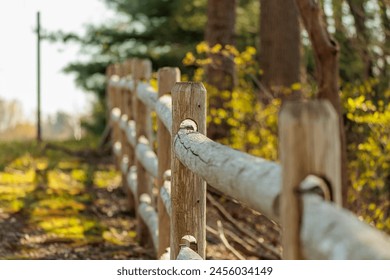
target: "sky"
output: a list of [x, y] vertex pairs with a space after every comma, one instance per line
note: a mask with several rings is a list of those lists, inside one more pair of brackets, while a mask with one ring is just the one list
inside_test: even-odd
[[[36, 64], [36, 35], [33, 31], [36, 27], [36, 12], [41, 11], [41, 28], [50, 31], [62, 30], [83, 33], [85, 24], [90, 23], [99, 23], [114, 17], [113, 12], [107, 9], [102, 0], [0, 0], [0, 97], [7, 100], [17, 99], [21, 102], [26, 116], [34, 116], [37, 107]], [[83, 93], [80, 88], [76, 88], [73, 76], [62, 72], [63, 68], [70, 62], [75, 61], [82, 56], [78, 53], [79, 48], [74, 44], [70, 46], [46, 42], [42, 42], [41, 47], [41, 107], [44, 115], [52, 114], [58, 111], [62, 111], [74, 114], [81, 114], [89, 110], [89, 101], [93, 95]]]

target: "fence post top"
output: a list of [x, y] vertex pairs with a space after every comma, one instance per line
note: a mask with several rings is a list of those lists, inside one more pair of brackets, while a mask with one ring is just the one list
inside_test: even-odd
[[314, 119], [321, 118], [326, 119], [328, 118], [335, 119], [339, 118], [332, 104], [327, 100], [304, 100], [306, 101], [298, 100], [292, 100], [290, 101], [286, 101], [282, 106], [279, 115], [281, 119], [287, 121], [300, 118], [305, 115], [310, 114], [310, 121]]
[[113, 64], [109, 64], [106, 68], [106, 74], [108, 77], [112, 77], [110, 76], [114, 75], [114, 66]]
[[114, 66], [114, 74], [119, 76], [121, 77], [123, 76], [123, 72], [124, 68], [122, 64], [120, 63], [115, 63]]
[[204, 83], [199, 82], [195, 82], [189, 81], [191, 82], [176, 82], [172, 89], [172, 93], [186, 92], [190, 91], [192, 93], [200, 92], [205, 94], [206, 93], [206, 89], [203, 84]]
[[151, 78], [152, 68], [151, 60], [147, 59], [134, 58], [131, 62], [131, 71], [133, 75], [135, 80], [147, 79], [145, 80], [147, 80]]
[[177, 67], [163, 67], [158, 69], [158, 73], [163, 72], [179, 72], [180, 74], [180, 69]]
[[132, 69], [133, 59], [128, 59], [123, 63], [124, 71], [124, 76], [127, 76], [132, 74], [133, 73]]

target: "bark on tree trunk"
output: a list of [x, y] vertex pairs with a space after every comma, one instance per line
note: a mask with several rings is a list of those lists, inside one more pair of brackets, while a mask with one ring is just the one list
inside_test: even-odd
[[385, 35], [385, 37], [383, 49], [383, 56], [384, 65], [382, 68], [382, 77], [386, 80], [387, 78], [388, 84], [389, 86], [390, 84], [390, 68], [386, 58], [390, 56], [390, 20], [389, 16], [387, 12], [390, 8], [389, 8], [387, 0], [378, 0], [378, 4], [380, 8], [381, 21], [382, 25]]
[[366, 16], [364, 6], [365, 0], [346, 0], [350, 8], [352, 15], [354, 19], [358, 42], [358, 49], [360, 53], [363, 60], [364, 66], [364, 74], [363, 78], [366, 79], [373, 76], [373, 70], [372, 72], [373, 63], [367, 47], [370, 41], [368, 31], [366, 27]]
[[269, 89], [284, 87], [289, 87], [294, 83], [300, 82], [300, 32], [297, 9], [293, 0], [261, 0], [260, 10], [260, 51], [259, 55], [260, 61], [260, 66], [263, 71], [263, 75], [261, 79], [266, 87]]
[[333, 16], [335, 27], [336, 32], [342, 32], [345, 30], [344, 27], [342, 20], [343, 15], [342, 8], [343, 1], [341, 0], [332, 0], [332, 4]]
[[[223, 45], [235, 45], [234, 35], [236, 16], [236, 0], [208, 0], [208, 4], [207, 9], [208, 19], [206, 28], [205, 39], [211, 48], [212, 47], [217, 44]], [[214, 86], [220, 90], [232, 90], [235, 84], [235, 69], [233, 61], [220, 55], [217, 54], [212, 56], [214, 63], [207, 66], [207, 72], [206, 79], [207, 83]]]
[[316, 66], [316, 73], [319, 91], [317, 95], [319, 99], [328, 99], [334, 107], [339, 116], [341, 148], [342, 172], [343, 206], [346, 206], [347, 192], [347, 164], [345, 133], [339, 93], [339, 61], [338, 63], [339, 49], [338, 44], [330, 37], [322, 20], [321, 11], [315, 0], [295, 0], [302, 18], [305, 27], [309, 35], [314, 51]]
[[[206, 28], [205, 37], [206, 42], [212, 47], [218, 44], [222, 46], [235, 44], [234, 35], [235, 37], [236, 7], [236, 0], [208, 0], [207, 12], [208, 16], [208, 20]], [[222, 96], [221, 91], [232, 91], [236, 83], [236, 79], [235, 66], [233, 60], [218, 54], [211, 54], [212, 63], [206, 66], [206, 82], [217, 89], [220, 93], [212, 95], [209, 99], [209, 109], [215, 108], [218, 109], [223, 108], [226, 112], [228, 117], [232, 115], [232, 109], [225, 104], [230, 100], [230, 97], [224, 99]], [[222, 120], [220, 124], [210, 123], [208, 130], [208, 136], [212, 139], [216, 141], [229, 138], [230, 127], [227, 123], [227, 118]]]

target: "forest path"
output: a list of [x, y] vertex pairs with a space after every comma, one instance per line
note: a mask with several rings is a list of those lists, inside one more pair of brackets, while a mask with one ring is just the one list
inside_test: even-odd
[[63, 155], [45, 154], [37, 157], [28, 152], [6, 164], [0, 174], [0, 259], [149, 259], [153, 258], [153, 252], [138, 246], [136, 240], [136, 229], [135, 220], [129, 210], [125, 194], [120, 185], [120, 176], [111, 164], [85, 163], [76, 158]]
[[[70, 153], [73, 144], [55, 149], [43, 149], [32, 145], [18, 144], [4, 145], [0, 143], [0, 259], [127, 259], [151, 259], [155, 257], [152, 249], [140, 247], [137, 242], [136, 225], [137, 221], [129, 208], [129, 203], [121, 181], [121, 176], [109, 158], [86, 157], [89, 149], [82, 145], [81, 158], [74, 156], [81, 153]], [[212, 206], [207, 209], [207, 259], [236, 259], [240, 257], [248, 259], [279, 259], [279, 228], [263, 216], [218, 193], [208, 193], [208, 201]], [[237, 249], [230, 250], [228, 246], [232, 246]]]

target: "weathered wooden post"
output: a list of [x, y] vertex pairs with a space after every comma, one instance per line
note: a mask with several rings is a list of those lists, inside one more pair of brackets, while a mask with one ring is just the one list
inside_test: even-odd
[[118, 171], [121, 167], [121, 158], [122, 148], [121, 143], [120, 120], [122, 113], [120, 109], [121, 99], [121, 90], [118, 84], [120, 80], [122, 73], [121, 65], [118, 63], [114, 65], [114, 74], [113, 79], [117, 84], [114, 86], [112, 95], [113, 107], [112, 113], [114, 122], [113, 123], [113, 137], [114, 153], [115, 161]]
[[342, 202], [341, 187], [341, 147], [339, 135], [339, 123], [337, 114], [331, 104], [327, 101], [321, 101], [317, 100], [308, 102], [288, 102], [282, 108], [280, 113], [279, 128], [279, 145], [282, 169], [281, 218], [281, 223], [283, 230], [282, 238], [283, 254], [283, 259], [303, 259], [304, 256], [301, 249], [300, 240], [300, 235], [301, 217], [304, 210], [302, 206], [302, 200], [305, 190], [301, 190], [299, 186], [308, 175], [314, 175], [324, 180], [328, 185], [331, 198], [335, 203], [341, 206]]
[[[137, 86], [140, 81], [145, 78], [145, 73], [148, 73], [147, 69], [145, 69], [145, 64], [143, 60], [139, 59], [134, 59], [133, 64], [134, 85], [133, 102], [136, 111], [135, 115], [136, 129], [136, 140], [138, 143], [139, 137], [147, 135], [147, 111], [146, 107], [142, 101], [137, 97]], [[149, 177], [145, 169], [140, 161], [136, 158], [135, 163], [137, 170], [137, 202], [143, 193], [145, 193], [150, 195], [148, 190], [149, 182]], [[138, 229], [138, 234], [137, 234], [140, 245], [145, 245], [150, 241], [148, 229], [139, 213], [137, 211]]]
[[[157, 120], [157, 140], [158, 170], [157, 187], [159, 188], [159, 192], [164, 183], [164, 175], [165, 171], [171, 168], [171, 137], [170, 133], [159, 118]], [[160, 195], [158, 195], [157, 210], [158, 208], [159, 234], [159, 246], [157, 256], [159, 259], [164, 253], [166, 248], [170, 246], [170, 219]], [[176, 82], [180, 82], [180, 70], [177, 68], [165, 67], [158, 70], [158, 96], [161, 97], [166, 94], [170, 94], [171, 91]]]
[[[107, 121], [109, 125], [110, 129], [109, 130], [111, 142], [113, 146], [115, 142], [115, 123], [112, 116], [114, 107], [115, 107], [114, 102], [114, 96], [115, 90], [112, 84], [112, 79], [114, 75], [115, 71], [114, 66], [113, 64], [109, 64], [106, 70], [106, 75], [107, 83], [106, 92], [107, 112]], [[114, 149], [112, 145], [112, 153]]]
[[[193, 235], [198, 243], [198, 254], [205, 259], [206, 237], [206, 182], [186, 168], [178, 159], [173, 152], [171, 166], [172, 171], [171, 184], [172, 209], [171, 220], [171, 238], [170, 242], [171, 254], [171, 259], [175, 259], [179, 252], [180, 248], [180, 241], [184, 235]], [[202, 83], [184, 82], [180, 82], [175, 84], [172, 90], [172, 112], [173, 116], [172, 123], [172, 147], [176, 141], [180, 141], [180, 130], [190, 129], [194, 129], [203, 134], [206, 134], [206, 91]], [[191, 128], [181, 125], [184, 120], [190, 120], [196, 123], [196, 128]]]
[[124, 120], [126, 122], [123, 129], [124, 137], [124, 144], [123, 142], [124, 148], [125, 158], [123, 159], [125, 165], [127, 165], [122, 175], [122, 181], [126, 190], [128, 197], [129, 201], [129, 205], [130, 211], [135, 211], [135, 201], [134, 196], [132, 192], [129, 187], [128, 181], [127, 180], [127, 176], [130, 168], [134, 163], [134, 155], [135, 157], [134, 149], [128, 140], [126, 131], [128, 126], [128, 121], [133, 120], [132, 97], [132, 91], [128, 88], [128, 84], [131, 78], [132, 64], [132, 60], [130, 59], [124, 62], [124, 77], [126, 82], [126, 86], [123, 92]]
[[[146, 133], [144, 136], [148, 139], [149, 145], [150, 146], [153, 151], [154, 149], [154, 143], [155, 137], [153, 129], [152, 111], [154, 111], [154, 108], [150, 108], [149, 106], [145, 106], [146, 112]], [[143, 59], [142, 61], [144, 70], [144, 74], [143, 79], [145, 82], [149, 82], [151, 78], [152, 74], [152, 64], [150, 60], [148, 59]], [[153, 176], [149, 175], [148, 186], [148, 194], [150, 195], [151, 199], [151, 204], [155, 209], [156, 211], [157, 205], [156, 207], [155, 193], [153, 192], [155, 183], [155, 179]]]
[[125, 84], [126, 70], [125, 65], [123, 62], [120, 66], [120, 72], [118, 90], [118, 106], [121, 112], [121, 115], [118, 123], [119, 129], [119, 140], [121, 144], [121, 151], [119, 159], [120, 165], [119, 167], [122, 175], [122, 183], [125, 187], [126, 183], [126, 170], [123, 170], [125, 166], [127, 170], [128, 162], [128, 143], [126, 133], [126, 129], [125, 124], [127, 123], [128, 119], [126, 103], [127, 97], [126, 98], [127, 92], [124, 86]]
[[113, 88], [111, 84], [111, 77], [113, 76], [114, 70], [113, 65], [111, 64], [107, 66], [106, 71], [106, 78], [107, 82], [106, 91], [106, 96], [107, 116], [107, 120], [110, 125], [111, 129], [111, 139], [112, 137], [112, 126], [111, 111], [113, 108], [113, 98], [112, 91], [113, 93]]

